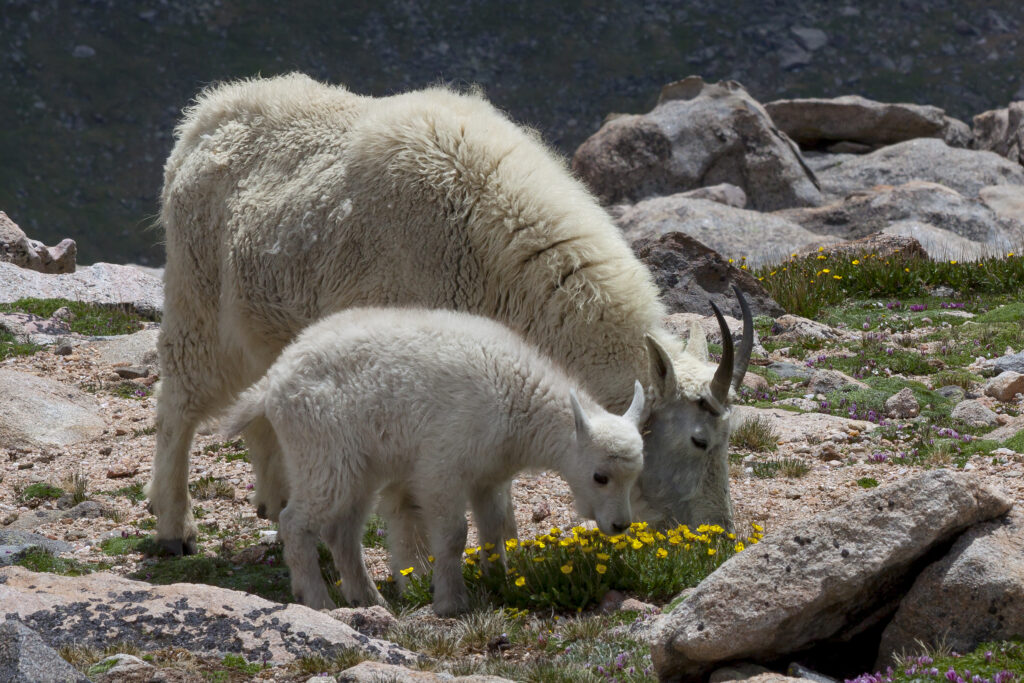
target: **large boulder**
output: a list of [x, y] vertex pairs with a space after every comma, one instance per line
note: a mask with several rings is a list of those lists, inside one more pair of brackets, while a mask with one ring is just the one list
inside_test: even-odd
[[99, 404], [93, 396], [74, 387], [43, 377], [8, 369], [0, 369], [0, 444], [14, 448], [40, 448], [65, 446], [99, 437], [106, 427]]
[[[882, 185], [859, 191], [825, 206], [793, 209], [775, 212], [774, 216], [796, 224], [813, 233], [833, 235], [847, 239], [861, 238], [876, 232], [887, 232], [893, 224], [909, 221], [925, 224], [954, 234], [977, 244], [979, 250], [1010, 248], [1024, 241], [1024, 223], [1000, 217], [982, 201], [936, 183], [924, 181], [909, 181], [898, 186]], [[916, 237], [912, 231], [901, 231], [896, 233]]]
[[904, 220], [892, 223], [884, 229], [883, 234], [910, 239], [918, 243], [931, 259], [942, 261], [948, 260], [973, 261], [992, 255], [1000, 255], [1006, 243], [998, 239], [994, 245], [965, 238], [949, 230], [937, 227], [929, 223], [915, 220]]
[[669, 196], [646, 199], [624, 210], [616, 220], [628, 240], [657, 238], [668, 233], [684, 233], [738, 263], [744, 256], [751, 266], [782, 260], [799, 249], [826, 244], [834, 240], [811, 231], [779, 214], [768, 214], [728, 206], [715, 202], [698, 199], [688, 199], [678, 194]]
[[780, 100], [765, 104], [765, 109], [779, 128], [802, 147], [824, 147], [840, 141], [849, 141], [871, 146], [883, 146], [918, 138], [940, 138], [951, 144], [964, 145], [970, 130], [965, 123], [948, 118], [942, 109], [933, 106], [902, 103], [883, 103], [853, 95], [832, 98], [815, 98]]
[[73, 239], [65, 239], [53, 247], [48, 247], [36, 240], [30, 240], [20, 228], [4, 212], [0, 210], [0, 261], [11, 263], [18, 267], [48, 274], [75, 272], [76, 265], [77, 246]]
[[818, 204], [821, 199], [814, 175], [801, 159], [797, 146], [775, 127], [765, 110], [737, 83], [729, 81], [709, 84], [694, 76], [664, 86], [654, 110], [642, 115], [623, 115], [611, 119], [577, 149], [572, 162], [573, 170], [586, 182], [604, 203], [633, 202], [654, 195], [672, 194], [720, 183], [729, 183], [743, 188], [752, 209], [765, 210]]
[[364, 636], [329, 615], [297, 604], [278, 604], [247, 593], [212, 586], [186, 583], [157, 586], [103, 572], [77, 577], [32, 572], [17, 566], [0, 568], [0, 602], [9, 619], [12, 615], [39, 633], [51, 648], [74, 644], [100, 648], [112, 642], [133, 642], [145, 651], [177, 646], [197, 654], [216, 655], [235, 653], [252, 660], [286, 664], [300, 657], [318, 656], [328, 659], [352, 649], [390, 664], [413, 664], [423, 657], [393, 643]]
[[1019, 164], [1024, 164], [1024, 101], [1011, 103], [1007, 108], [987, 111], [973, 117], [973, 145], [975, 149], [991, 151]]
[[[883, 623], [896, 609], [899, 599], [922, 568], [932, 561], [931, 554], [969, 527], [1006, 513], [1012, 505], [1011, 499], [974, 479], [942, 469], [928, 472], [862, 494], [840, 506], [769, 534], [756, 546], [734, 556], [702, 582], [684, 601], [659, 621], [651, 654], [661, 681], [698, 681], [724, 661], [749, 660], [760, 663], [774, 662], [800, 651], [802, 661], [823, 673], [845, 673], [836, 670], [838, 644]], [[873, 662], [873, 649], [866, 661], [846, 662], [865, 671]]]
[[0, 618], [0, 681], [7, 683], [89, 683], [89, 679], [67, 662], [34, 631], [16, 620]]
[[21, 298], [60, 298], [89, 303], [131, 306], [142, 315], [156, 315], [162, 312], [163, 302], [163, 283], [160, 279], [131, 266], [101, 263], [77, 269], [74, 273], [47, 275], [18, 267], [10, 263], [0, 261], [0, 303], [10, 303]]
[[919, 138], [888, 146], [863, 156], [849, 156], [839, 163], [819, 171], [817, 175], [823, 193], [839, 197], [881, 184], [898, 185], [914, 180], [921, 180], [942, 184], [973, 199], [981, 188], [990, 185], [1024, 185], [1024, 168], [992, 152], [970, 150], [951, 147], [941, 140], [929, 138]]
[[943, 646], [962, 653], [971, 651], [982, 642], [1024, 637], [1024, 512], [1016, 510], [1006, 517], [973, 527], [959, 538], [946, 556], [925, 569], [901, 601], [898, 611], [883, 633], [878, 654], [877, 669], [893, 664], [893, 655], [920, 648], [920, 642], [930, 648]]
[[740, 306], [731, 288], [734, 284], [743, 291], [754, 315], [776, 316], [785, 313], [782, 308], [753, 276], [729, 263], [721, 255], [687, 235], [673, 231], [656, 238], [641, 239], [633, 242], [632, 248], [641, 261], [651, 270], [664, 302], [670, 313], [692, 312], [707, 315], [710, 310], [709, 301], [713, 301], [721, 310], [739, 318], [741, 314]]

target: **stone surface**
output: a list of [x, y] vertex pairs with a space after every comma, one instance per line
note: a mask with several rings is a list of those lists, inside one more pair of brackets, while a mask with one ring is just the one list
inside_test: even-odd
[[399, 666], [370, 661], [365, 661], [346, 670], [337, 675], [336, 680], [340, 683], [381, 683], [385, 681], [389, 683], [441, 683], [447, 681], [456, 681], [460, 683], [511, 683], [507, 679], [494, 676], [480, 675], [462, 676], [440, 675], [432, 672], [413, 670]]
[[808, 380], [814, 372], [805, 365], [799, 365], [778, 361], [774, 361], [766, 367], [783, 379], [789, 379]]
[[110, 510], [109, 504], [96, 500], [87, 500], [67, 509], [58, 509], [54, 510], [40, 509], [31, 510], [21, 513], [18, 519], [8, 525], [4, 530], [14, 530], [29, 531], [45, 524], [64, 519], [95, 519], [100, 517]]
[[796, 341], [806, 338], [811, 338], [825, 340], [839, 340], [852, 338], [856, 336], [847, 331], [837, 329], [816, 321], [790, 314], [786, 314], [779, 317], [773, 322], [770, 338], [774, 341]]
[[1006, 517], [975, 526], [964, 533], [943, 558], [926, 568], [900, 602], [900, 607], [882, 635], [877, 665], [882, 668], [891, 664], [893, 655], [919, 647], [917, 640], [923, 641], [927, 648], [942, 646], [962, 653], [971, 651], [983, 641], [1004, 640], [1024, 636], [1024, 510], [1015, 510]]
[[75, 271], [77, 250], [75, 240], [65, 239], [53, 247], [48, 247], [36, 240], [29, 239], [21, 229], [4, 212], [0, 210], [0, 262], [8, 262], [18, 267], [46, 274], [70, 273]]
[[734, 428], [748, 420], [761, 419], [769, 423], [779, 435], [778, 442], [787, 443], [809, 440], [808, 438], [820, 440], [825, 435], [836, 432], [847, 434], [851, 431], [866, 433], [874, 430], [878, 426], [868, 421], [850, 419], [818, 412], [799, 413], [779, 408], [757, 408], [749, 406], [735, 406], [730, 420]]
[[71, 386], [47, 378], [12, 370], [0, 369], [0, 443], [8, 447], [31, 447], [64, 446], [89, 440], [98, 437], [106, 427], [97, 402], [93, 396]]
[[984, 438], [996, 441], [1001, 443], [1015, 436], [1019, 433], [1024, 432], [1024, 414], [1010, 419], [1010, 421], [985, 434]]
[[899, 598], [930, 552], [973, 525], [1008, 512], [1013, 502], [1002, 493], [986, 488], [973, 479], [944, 470], [934, 470], [861, 494], [844, 504], [767, 535], [754, 549], [735, 555], [702, 582], [689, 597], [659, 621], [651, 656], [661, 681], [697, 680], [727, 661], [744, 660], [763, 663], [780, 659], [794, 652], [807, 651], [807, 665], [826, 673], [809, 648], [819, 643], [825, 659], [834, 655], [834, 647], [822, 642], [852, 637], [892, 614]]
[[937, 227], [929, 223], [912, 220], [893, 222], [883, 230], [885, 234], [912, 239], [918, 243], [931, 259], [942, 261], [948, 260], [971, 261], [992, 255], [1000, 255], [1004, 250], [1004, 245], [1009, 244], [1007, 239], [997, 239], [994, 244], [968, 239], [948, 230]]
[[111, 366], [124, 363], [130, 365], [148, 367], [157, 371], [159, 367], [159, 360], [156, 345], [159, 334], [159, 327], [154, 327], [131, 334], [116, 336], [92, 343], [90, 347], [98, 351], [98, 361]]
[[404, 664], [414, 663], [420, 656], [389, 642], [362, 635], [328, 615], [297, 604], [281, 605], [247, 593], [199, 584], [152, 585], [102, 572], [76, 577], [31, 572], [20, 567], [0, 568], [0, 603], [10, 619], [11, 614], [39, 632], [51, 648], [73, 643], [100, 648], [111, 642], [136, 642], [144, 651], [174, 646], [199, 654], [239, 653], [248, 659], [287, 663], [298, 657], [321, 656], [329, 659], [347, 649], [355, 649], [389, 663]]
[[889, 228], [895, 223], [906, 221], [925, 223], [971, 241], [1000, 250], [1015, 246], [1024, 239], [1024, 223], [1008, 218], [1001, 218], [982, 201], [933, 182], [913, 180], [900, 185], [882, 185], [855, 192], [838, 201], [821, 207], [797, 209], [775, 212], [775, 216], [799, 225], [813, 233], [851, 239], [861, 238], [877, 232], [890, 232]]
[[331, 611], [330, 616], [344, 623], [360, 633], [374, 637], [383, 637], [388, 630], [399, 623], [385, 607], [375, 605], [370, 607], [354, 608], [339, 608]]
[[682, 193], [679, 196], [689, 199], [704, 199], [736, 208], [745, 208], [747, 201], [746, 195], [742, 188], [728, 183], [722, 183], [717, 185], [704, 187]]
[[706, 315], [712, 312], [708, 301], [713, 301], [722, 311], [735, 317], [741, 317], [741, 308], [731, 286], [736, 285], [743, 293], [754, 315], [778, 315], [784, 312], [758, 281], [746, 271], [736, 267], [716, 252], [692, 238], [680, 233], [669, 233], [654, 239], [643, 239], [633, 242], [632, 249], [637, 256], [650, 270], [661, 293], [661, 299], [670, 313], [691, 312]]
[[59, 343], [71, 334], [70, 325], [65, 321], [53, 318], [43, 318], [39, 316], [24, 313], [8, 312], [0, 312], [0, 328], [13, 335], [19, 342], [46, 345]]
[[1024, 393], [1024, 374], [1011, 371], [1005, 371], [987, 381], [983, 388], [983, 393], [1004, 402], [1013, 400], [1016, 394], [1020, 393]]
[[136, 677], [144, 677], [147, 681], [153, 678], [151, 670], [156, 667], [141, 659], [132, 655], [120, 653], [105, 658], [91, 667], [90, 671], [103, 669], [102, 673], [92, 674], [93, 683], [113, 683], [132, 679]]
[[1011, 221], [1018, 224], [1024, 224], [1024, 187], [1013, 185], [996, 185], [980, 188], [978, 195], [982, 202], [1000, 219], [1006, 221]]
[[973, 117], [973, 145], [975, 149], [991, 151], [1017, 163], [1024, 164], [1024, 102], [1013, 102], [1007, 108], [987, 111]]
[[764, 674], [774, 674], [768, 669], [760, 665], [751, 663], [738, 663], [715, 670], [708, 679], [708, 683], [725, 683], [731, 681], [743, 681]]
[[20, 268], [12, 264], [0, 261], [0, 303], [9, 303], [22, 298], [59, 298], [90, 303], [128, 305], [143, 315], [153, 315], [161, 312], [163, 305], [163, 284], [161, 280], [133, 267], [105, 263], [79, 268], [72, 274], [47, 275]]
[[1024, 374], [1024, 351], [1021, 352], [996, 358], [991, 364], [997, 372], [1002, 372], [1011, 371]]
[[895, 394], [889, 397], [885, 403], [885, 408], [888, 415], [894, 418], [907, 418], [916, 417], [920, 412], [920, 406], [913, 393], [909, 388], [905, 387]]
[[604, 203], [632, 202], [654, 195], [667, 195], [723, 182], [742, 187], [752, 208], [762, 210], [819, 204], [821, 196], [812, 171], [803, 163], [796, 145], [775, 127], [767, 113], [739, 84], [731, 81], [708, 84], [696, 76], [665, 85], [655, 109], [643, 115], [618, 116], [608, 121], [576, 150], [571, 166]]
[[959, 420], [973, 426], [994, 426], [998, 424], [997, 415], [988, 408], [976, 400], [963, 400], [955, 406], [951, 412], [951, 417], [955, 420]]
[[56, 555], [72, 551], [72, 546], [66, 542], [53, 540], [41, 535], [10, 527], [0, 528], [0, 566], [7, 566], [16, 562], [27, 551], [33, 548], [41, 548]]
[[[4, 619], [0, 616], [0, 681], [7, 683], [89, 683], [89, 679], [67, 662], [34, 631], [15, 619]], [[11, 606], [1, 602], [5, 611]]]
[[833, 98], [814, 98], [779, 100], [764, 104], [765, 108], [777, 126], [802, 147], [821, 147], [837, 141], [848, 141], [871, 145], [888, 145], [921, 137], [944, 138], [949, 125], [944, 110], [933, 106], [902, 103], [883, 103], [855, 95], [849, 95]]
[[801, 255], [811, 255], [818, 253], [830, 256], [852, 257], [873, 254], [880, 258], [888, 258], [898, 253], [910, 258], [928, 258], [929, 254], [916, 239], [910, 236], [896, 235], [884, 232], [870, 234], [861, 238], [830, 244], [821, 249], [805, 250]]
[[837, 370], [819, 369], [814, 372], [808, 381], [808, 392], [816, 394], [826, 394], [838, 391], [846, 391], [858, 388], [869, 388], [866, 384]]
[[738, 262], [745, 257], [751, 267], [766, 262], [777, 262], [806, 247], [828, 244], [838, 240], [812, 232], [779, 214], [768, 214], [732, 207], [706, 200], [686, 198], [678, 194], [647, 199], [623, 211], [616, 221], [629, 241], [647, 238], [656, 238], [669, 233], [684, 233], [726, 257]]
[[994, 153], [954, 148], [937, 139], [919, 138], [885, 147], [868, 155], [853, 156], [827, 169], [817, 172], [822, 192], [836, 196], [843, 196], [881, 184], [898, 185], [914, 180], [922, 180], [944, 185], [969, 197], [975, 197], [981, 188], [990, 185], [1024, 185], [1024, 168]]

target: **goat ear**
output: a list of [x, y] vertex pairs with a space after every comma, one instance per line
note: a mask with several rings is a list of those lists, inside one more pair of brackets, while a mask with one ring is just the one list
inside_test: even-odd
[[706, 335], [702, 326], [695, 320], [690, 322], [689, 336], [686, 347], [686, 351], [701, 361], [705, 363], [709, 362], [709, 355]]
[[587, 436], [590, 432], [590, 424], [589, 419], [583, 410], [580, 404], [575, 389], [570, 389], [570, 400], [574, 416], [576, 433], [578, 437]]
[[635, 380], [634, 395], [630, 406], [624, 414], [623, 417], [639, 427], [647, 417], [645, 409], [645, 395], [644, 388], [638, 380]]
[[650, 373], [656, 389], [661, 396], [671, 396], [675, 390], [677, 382], [673, 363], [667, 352], [652, 335], [646, 334], [645, 339], [648, 353]]

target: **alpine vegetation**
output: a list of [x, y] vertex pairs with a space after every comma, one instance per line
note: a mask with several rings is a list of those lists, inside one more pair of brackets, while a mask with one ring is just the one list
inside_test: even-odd
[[[594, 519], [604, 534], [621, 534], [631, 527], [630, 495], [643, 464], [643, 444], [638, 427], [646, 419], [644, 389], [635, 381], [631, 404], [621, 417], [607, 412], [559, 368], [518, 335], [492, 320], [455, 311], [357, 308], [334, 314], [304, 330], [280, 355], [263, 378], [245, 392], [226, 417], [223, 432], [232, 437], [256, 419], [266, 419], [280, 441], [284, 468], [291, 486], [289, 500], [280, 515], [280, 529], [295, 598], [314, 609], [333, 606], [317, 562], [316, 541], [321, 534], [333, 554], [345, 599], [352, 605], [385, 604], [362, 560], [361, 532], [379, 494], [382, 514], [387, 518], [393, 575], [402, 576], [401, 567], [427, 567], [420, 542], [433, 557], [434, 610], [443, 616], [466, 610], [469, 602], [460, 563], [467, 536], [465, 513], [467, 502], [472, 509], [482, 543], [503, 552], [508, 529], [509, 486], [513, 475], [526, 468], [550, 468], [563, 476], [571, 488], [579, 515]], [[503, 562], [491, 565], [504, 573]]]

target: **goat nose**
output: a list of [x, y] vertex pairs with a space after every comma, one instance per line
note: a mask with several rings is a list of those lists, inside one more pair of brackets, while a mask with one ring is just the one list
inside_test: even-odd
[[696, 436], [692, 436], [691, 439], [694, 445], [698, 448], [703, 450], [707, 449], [708, 443], [707, 439], [700, 437]]
[[622, 533], [626, 531], [630, 527], [630, 523], [621, 523], [613, 522], [612, 525], [613, 530], [617, 533]]

